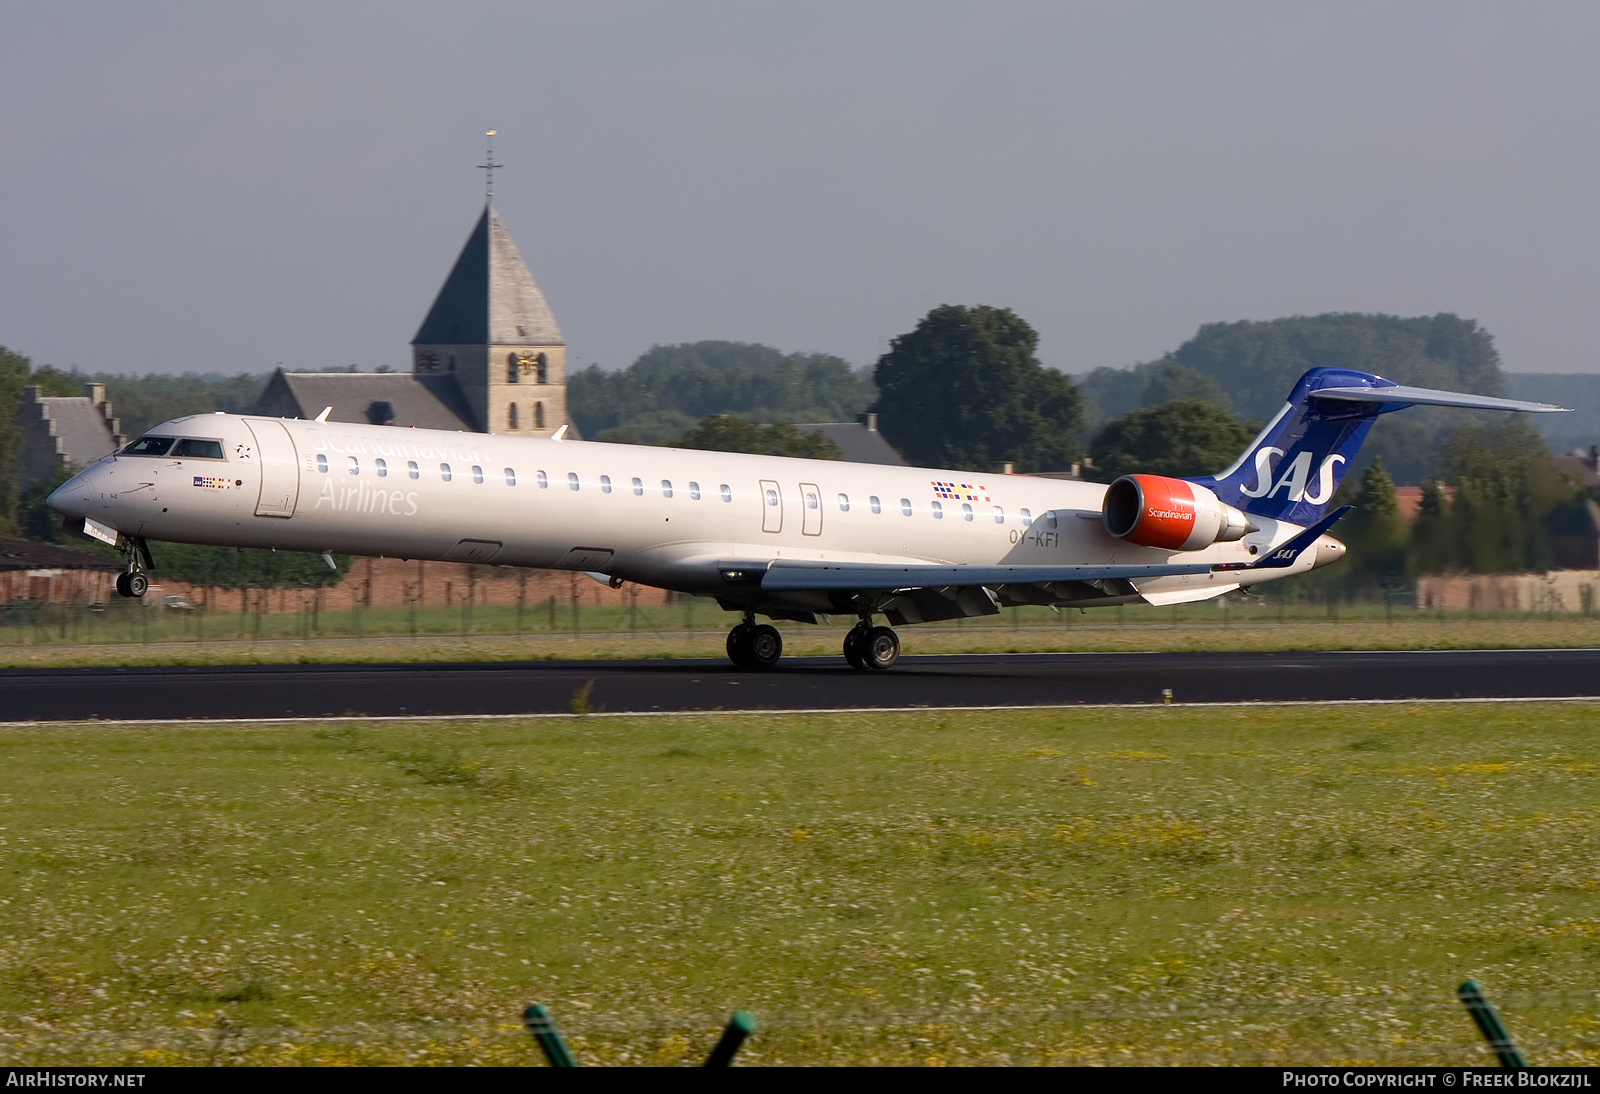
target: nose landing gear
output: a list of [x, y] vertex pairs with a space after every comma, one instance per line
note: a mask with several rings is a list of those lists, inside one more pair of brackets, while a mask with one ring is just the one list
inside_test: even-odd
[[141, 537], [127, 537], [122, 547], [128, 558], [128, 570], [118, 575], [115, 582], [115, 589], [120, 596], [132, 598], [142, 598], [149, 589], [149, 579], [143, 571], [146, 568], [153, 569], [153, 561], [147, 546]]
[[749, 613], [743, 622], [731, 629], [727, 637], [726, 649], [729, 659], [739, 668], [756, 671], [762, 671], [772, 668], [781, 657], [783, 648], [782, 636], [776, 628], [766, 624], [755, 624], [753, 613]]
[[865, 617], [846, 634], [843, 644], [843, 654], [852, 667], [860, 671], [886, 671], [896, 663], [900, 654], [900, 644], [896, 632], [887, 627], [873, 627], [869, 617]]

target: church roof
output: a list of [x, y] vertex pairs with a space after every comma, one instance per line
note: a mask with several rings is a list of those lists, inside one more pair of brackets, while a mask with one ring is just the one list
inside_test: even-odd
[[415, 338], [412, 345], [565, 345], [563, 336], [544, 297], [493, 204], [488, 202]]
[[399, 373], [292, 373], [279, 369], [273, 374], [253, 413], [271, 416], [313, 418], [325, 407], [332, 407], [330, 421], [376, 424], [446, 430], [476, 431], [478, 426], [454, 375]]

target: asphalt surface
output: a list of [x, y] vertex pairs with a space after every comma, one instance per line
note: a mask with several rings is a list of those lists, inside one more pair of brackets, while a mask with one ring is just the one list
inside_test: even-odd
[[100, 719], [175, 719], [558, 713], [571, 711], [574, 694], [587, 685], [589, 710], [610, 712], [739, 709], [818, 709], [1161, 703], [1165, 688], [1179, 704], [1255, 701], [1568, 697], [1600, 695], [1600, 649], [1319, 653], [1208, 653], [969, 655], [904, 658], [892, 672], [865, 675], [848, 669], [841, 658], [794, 658], [769, 673], [746, 673], [718, 660], [678, 660], [351, 665], [203, 666], [0, 670], [0, 722]]

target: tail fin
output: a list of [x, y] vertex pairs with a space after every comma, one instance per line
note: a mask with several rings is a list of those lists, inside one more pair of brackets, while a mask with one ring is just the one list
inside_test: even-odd
[[1377, 416], [1419, 404], [1532, 412], [1560, 412], [1564, 407], [1402, 386], [1375, 375], [1350, 369], [1314, 368], [1303, 375], [1292, 390], [1286, 403], [1232, 466], [1214, 476], [1190, 480], [1211, 490], [1223, 501], [1248, 514], [1305, 525], [1313, 523], [1322, 516]]

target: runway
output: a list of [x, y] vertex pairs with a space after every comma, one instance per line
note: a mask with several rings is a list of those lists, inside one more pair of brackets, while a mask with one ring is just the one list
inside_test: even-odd
[[588, 687], [587, 708], [598, 713], [730, 710], [805, 710], [1162, 703], [1165, 688], [1179, 704], [1293, 701], [1568, 698], [1600, 695], [1600, 649], [1555, 650], [971, 655], [908, 657], [889, 673], [863, 674], [849, 670], [841, 658], [794, 658], [769, 673], [740, 672], [721, 660], [675, 660], [337, 665], [202, 666], [0, 670], [0, 722], [142, 719], [172, 720], [307, 717], [543, 714], [571, 712], [574, 694]]

